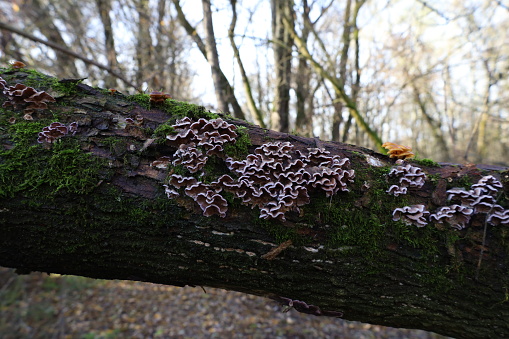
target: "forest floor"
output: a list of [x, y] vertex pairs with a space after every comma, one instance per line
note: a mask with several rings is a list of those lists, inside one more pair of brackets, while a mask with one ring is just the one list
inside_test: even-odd
[[399, 329], [302, 314], [292, 310], [283, 314], [283, 307], [269, 299], [233, 292], [209, 288], [204, 289], [187, 287], [183, 288], [139, 282], [97, 280], [73, 276], [48, 275], [43, 273], [17, 276], [12, 269], [0, 268], [0, 338], [81, 338], [85, 339], [106, 338], [263, 338], [398, 338], [439, 339], [446, 338], [433, 333], [417, 330]]

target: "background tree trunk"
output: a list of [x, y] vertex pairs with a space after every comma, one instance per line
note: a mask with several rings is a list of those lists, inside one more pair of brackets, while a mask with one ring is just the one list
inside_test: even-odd
[[211, 67], [212, 79], [213, 77], [215, 92], [219, 110], [226, 113], [229, 112], [226, 90], [220, 76], [220, 70], [219, 59], [216, 44], [212, 18], [211, 4], [209, 0], [202, 0], [203, 11], [204, 17], [203, 22], [205, 29], [206, 44], [205, 45], [207, 59]]
[[[110, 0], [96, 0], [97, 7], [99, 12], [104, 30], [104, 44], [106, 57], [108, 61], [108, 67], [114, 70], [118, 70], [117, 52], [116, 54], [115, 46], [114, 33], [110, 16], [111, 8], [111, 4]], [[116, 88], [116, 83], [117, 79], [113, 75], [108, 75], [105, 80], [106, 86]]]
[[[259, 219], [259, 212], [232, 200], [225, 218], [204, 217], [195, 202], [184, 196], [171, 200], [166, 198], [163, 186], [169, 171], [150, 166], [160, 156], [171, 156], [176, 149], [167, 145], [165, 136], [173, 130], [168, 126], [185, 114], [194, 119], [213, 117], [201, 107], [172, 100], [159, 105], [149, 103], [147, 95], [126, 96], [113, 94], [71, 81], [59, 82], [38, 74], [37, 88], [54, 94], [58, 101], [34, 115], [34, 121], [23, 121], [21, 110], [4, 109], [0, 121], [0, 266], [17, 267], [19, 272], [39, 271], [86, 276], [96, 278], [138, 280], [179, 286], [196, 285], [216, 287], [269, 297], [303, 312], [319, 315], [342, 316], [346, 319], [398, 327], [418, 328], [463, 338], [509, 337], [508, 251], [509, 232], [507, 226], [486, 225], [484, 214], [476, 214], [466, 229], [459, 231], [446, 225], [431, 223], [421, 228], [392, 221], [393, 208], [422, 203], [431, 211], [446, 204], [447, 188], [467, 187], [489, 173], [503, 182], [497, 202], [507, 208], [509, 173], [507, 168], [485, 166], [436, 164], [430, 161], [412, 162], [427, 173], [426, 184], [404, 196], [396, 197], [385, 193], [392, 182], [386, 176], [395, 161], [370, 150], [346, 144], [319, 141], [266, 130], [235, 120], [240, 136], [232, 152], [239, 159], [268, 141], [287, 141], [304, 153], [307, 148], [322, 147], [333, 154], [349, 158], [356, 177], [348, 192], [340, 192], [329, 198], [319, 193], [311, 194], [309, 204], [302, 206], [300, 213], [288, 213], [286, 222]], [[65, 124], [78, 122], [77, 135], [62, 137], [52, 144], [36, 143], [38, 133], [55, 119]], [[33, 82], [35, 73], [3, 70], [2, 76], [10, 86], [29, 78]], [[206, 176], [227, 171], [219, 158], [208, 163]]]
[[[217, 51], [214, 35], [210, 36], [211, 32], [207, 32], [207, 44], [205, 44], [197, 32], [195, 28], [191, 26], [182, 10], [179, 0], [172, 0], [173, 3], [177, 12], [177, 18], [190, 37], [194, 40], [202, 54], [211, 66], [216, 94], [216, 98], [219, 93], [226, 98], [220, 100], [227, 100], [227, 103], [231, 104], [233, 112], [233, 116], [240, 119], [245, 119], [245, 116], [240, 105], [237, 100], [233, 89], [220, 67], [219, 61], [210, 60], [211, 53], [213, 57], [214, 52], [210, 49], [215, 49], [216, 59], [217, 57]], [[209, 28], [205, 30], [212, 29], [213, 31], [212, 18], [205, 19], [207, 7], [211, 17], [210, 7], [210, 2], [207, 4], [205, 0], [203, 3], [204, 8], [204, 25]], [[210, 28], [205, 21], [205, 20], [210, 21]], [[218, 98], [218, 105], [225, 105], [220, 103]], [[224, 110], [226, 114], [229, 110]], [[213, 42], [213, 46], [209, 45]]]
[[289, 118], [291, 78], [292, 49], [293, 43], [288, 27], [284, 25], [284, 20], [290, 22], [293, 28], [293, 0], [273, 0], [271, 4], [272, 12], [272, 32], [274, 60], [275, 76], [275, 89], [273, 109], [271, 117], [271, 128], [278, 131], [285, 132], [289, 132]]
[[[57, 44], [64, 48], [69, 49], [60, 32], [50, 18], [49, 10], [48, 6], [41, 4], [40, 0], [31, 0], [30, 3], [31, 10], [27, 11], [27, 15], [31, 18], [35, 25], [41, 32], [45, 36], [47, 40]], [[73, 59], [68, 55], [59, 51], [55, 51], [57, 61], [61, 68], [65, 68], [70, 76], [75, 76], [79, 74]], [[77, 16], [75, 16], [76, 22], [79, 23], [80, 21]]]

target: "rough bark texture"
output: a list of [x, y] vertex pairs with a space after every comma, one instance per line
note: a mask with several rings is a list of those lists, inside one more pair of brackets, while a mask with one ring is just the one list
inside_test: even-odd
[[276, 130], [283, 132], [289, 132], [289, 117], [290, 99], [291, 77], [292, 49], [292, 38], [287, 27], [284, 27], [283, 20], [290, 20], [293, 26], [292, 11], [293, 1], [289, 0], [273, 0], [271, 3], [272, 17], [272, 28], [275, 76], [275, 88], [271, 127]]
[[[51, 94], [58, 100], [46, 110], [38, 111], [32, 121], [23, 121], [22, 107], [3, 109], [0, 115], [0, 265], [18, 268], [20, 273], [38, 271], [80, 275], [97, 278], [138, 280], [173, 285], [196, 285], [216, 287], [269, 297], [308, 313], [343, 317], [347, 319], [392, 326], [423, 329], [461, 338], [509, 337], [508, 250], [509, 233], [507, 226], [485, 225], [485, 216], [478, 213], [464, 230], [458, 231], [445, 224], [429, 224], [421, 228], [392, 221], [393, 208], [419, 203], [425, 204], [429, 211], [448, 204], [446, 190], [453, 187], [468, 187], [484, 175], [492, 174], [505, 184], [497, 201], [507, 209], [508, 173], [506, 168], [469, 165], [435, 164], [430, 161], [412, 162], [427, 173], [427, 181], [421, 189], [410, 189], [409, 194], [397, 197], [386, 194], [391, 182], [386, 175], [394, 164], [393, 160], [367, 149], [345, 144], [320, 141], [262, 129], [236, 120], [229, 121], [244, 128], [243, 146], [240, 137], [227, 154], [240, 158], [268, 141], [289, 141], [298, 149], [322, 147], [334, 154], [349, 158], [356, 177], [348, 192], [340, 192], [329, 198], [319, 192], [311, 195], [310, 204], [301, 207], [301, 213], [286, 213], [287, 222], [259, 219], [259, 212], [231, 199], [226, 217], [204, 217], [195, 202], [183, 195], [175, 200], [167, 199], [163, 186], [169, 171], [149, 166], [155, 159], [176, 152], [164, 142], [176, 118], [186, 115], [194, 119], [214, 117], [199, 106], [168, 100], [162, 104], [150, 104], [146, 95], [124, 96], [70, 81], [58, 82], [33, 72], [0, 69], [0, 75], [11, 85], [22, 81]], [[55, 119], [65, 124], [76, 121], [79, 127], [76, 135], [62, 137], [52, 144], [37, 144], [37, 133]], [[206, 166], [206, 176], [227, 171], [220, 158]], [[130, 117], [138, 123], [125, 123]]]
[[[221, 65], [217, 62], [217, 67], [214, 66], [214, 62], [209, 59], [209, 51], [211, 47], [206, 45], [198, 34], [196, 30], [188, 21], [182, 10], [179, 0], [172, 0], [173, 3], [177, 12], [177, 18], [182, 26], [194, 41], [202, 54], [212, 67], [212, 74], [219, 77], [217, 85], [215, 88], [217, 94], [218, 87], [221, 91], [221, 95], [225, 95], [227, 102], [231, 105], [233, 112], [233, 116], [240, 119], [245, 119], [245, 115], [236, 98], [233, 88], [219, 66]], [[207, 37], [207, 44], [213, 43], [215, 47], [215, 39], [213, 38]], [[209, 19], [211, 26], [212, 24], [212, 18]], [[215, 85], [217, 80], [215, 77], [214, 79]], [[205, 17], [204, 20], [204, 25], [205, 24]], [[224, 111], [226, 114], [228, 111]]]

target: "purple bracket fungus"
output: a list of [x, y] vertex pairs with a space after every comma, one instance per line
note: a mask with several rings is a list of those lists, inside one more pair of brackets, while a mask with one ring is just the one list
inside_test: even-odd
[[42, 131], [39, 132], [37, 141], [40, 143], [54, 143], [58, 139], [69, 134], [74, 135], [77, 131], [78, 126], [77, 122], [73, 122], [67, 126], [59, 122], [53, 122], [48, 126], [44, 127]]
[[182, 165], [188, 169], [191, 173], [195, 173], [202, 169], [205, 165], [208, 159], [200, 150], [196, 148], [194, 142], [189, 144], [184, 144], [180, 145], [179, 149], [174, 153], [175, 160], [173, 160], [173, 165]]
[[3, 108], [12, 106], [16, 108], [21, 105], [24, 105], [28, 103], [28, 106], [24, 109], [25, 113], [31, 114], [35, 110], [44, 109], [48, 109], [47, 102], [55, 102], [56, 100], [50, 95], [44, 91], [38, 91], [33, 88], [20, 83], [13, 86], [7, 87], [7, 84], [4, 79], [0, 78], [0, 87], [4, 94], [9, 98], [3, 103]]
[[73, 136], [75, 135], [78, 129], [78, 123], [76, 122], [71, 122], [68, 126], [68, 133], [69, 133]]
[[464, 229], [466, 225], [470, 220], [474, 212], [472, 208], [455, 204], [455, 205], [441, 207], [441, 208], [437, 211], [429, 216], [430, 222], [444, 223], [445, 222], [449, 224], [453, 227], [459, 230]]
[[476, 213], [489, 213], [494, 210], [498, 211], [503, 208], [496, 204], [496, 200], [495, 197], [499, 189], [502, 188], [502, 184], [497, 179], [490, 175], [481, 178], [477, 184], [472, 185], [470, 190], [466, 190], [462, 188], [454, 188], [447, 191], [448, 195], [448, 200], [461, 202], [461, 205], [475, 208]]
[[393, 195], [398, 196], [401, 194], [406, 194], [408, 188], [421, 188], [424, 184], [426, 179], [426, 175], [421, 168], [413, 166], [409, 164], [405, 165], [401, 164], [399, 166], [393, 167], [387, 176], [390, 178], [395, 178], [399, 179], [399, 185], [392, 185], [386, 192]]
[[[462, 188], [454, 188], [447, 191], [448, 195], [448, 199], [454, 202], [458, 202], [462, 205], [453, 205], [440, 208], [436, 213], [430, 216], [430, 220], [434, 219], [439, 223], [442, 218], [454, 227], [458, 229], [463, 229], [470, 219], [471, 216], [476, 213], [483, 213], [487, 214], [486, 221], [492, 224], [499, 224], [499, 220], [503, 220], [509, 213], [504, 208], [496, 203], [496, 196], [498, 192], [503, 186], [495, 177], [490, 175], [483, 177], [475, 184], [470, 187], [470, 191]], [[461, 214], [465, 215], [462, 218]]]
[[426, 210], [424, 205], [419, 204], [417, 205], [406, 206], [401, 208], [396, 208], [393, 212], [393, 220], [396, 221], [400, 220], [409, 225], [414, 225], [418, 227], [422, 227], [426, 225], [427, 221], [426, 219], [430, 212]]
[[208, 156], [214, 155], [222, 157], [223, 148], [222, 146], [226, 143], [235, 142], [235, 138], [237, 137], [237, 133], [235, 132], [236, 126], [228, 123], [220, 118], [211, 120], [207, 120], [202, 118], [195, 122], [192, 122], [190, 118], [186, 117], [180, 120], [179, 120], [172, 126], [177, 132], [177, 134], [167, 136], [168, 142], [171, 145], [179, 148], [186, 144], [194, 144], [193, 147], [202, 147]]
[[494, 213], [493, 213], [487, 218], [487, 222], [493, 225], [502, 225], [506, 226], [509, 225], [509, 210], [501, 210], [503, 211], [498, 211]]
[[165, 192], [168, 198], [169, 199], [173, 199], [179, 196], [179, 193], [175, 190], [171, 188], [167, 185], [163, 185], [165, 188]]
[[496, 204], [496, 201], [494, 197], [490, 195], [481, 195], [483, 196], [479, 196], [476, 200], [471, 203], [471, 206], [474, 207], [476, 213], [489, 213], [494, 209], [498, 210], [503, 207]]
[[[170, 179], [169, 184], [177, 188], [185, 187], [185, 194], [193, 199], [203, 211], [203, 215], [208, 217], [213, 215], [217, 215], [224, 218], [228, 207], [227, 201], [219, 194], [223, 188], [219, 187], [212, 187], [212, 185], [205, 184], [192, 177], [183, 177], [180, 175], [173, 174]], [[172, 199], [180, 195], [176, 190], [172, 189], [167, 185], [164, 185], [166, 194], [167, 194], [168, 198]]]
[[403, 195], [407, 193], [407, 187], [401, 187], [397, 185], [391, 185], [387, 191], [385, 191], [389, 194], [396, 196]]
[[7, 83], [4, 79], [0, 77], [0, 90], [2, 90], [2, 93], [7, 87]]
[[226, 216], [226, 212], [228, 207], [227, 201], [220, 195], [213, 191], [209, 190], [205, 192], [197, 194], [195, 200], [203, 211], [203, 215], [208, 217], [213, 215], [217, 215], [223, 218]]
[[211, 185], [201, 182], [197, 181], [196, 183], [190, 185], [185, 188], [185, 194], [192, 198], [196, 200], [198, 195], [202, 193], [206, 193], [210, 191], [214, 193], [220, 193], [223, 189], [219, 187], [212, 189]]
[[136, 119], [131, 118], [127, 118], [125, 119], [126, 125], [131, 125], [140, 126], [142, 125], [144, 120], [143, 116], [139, 115], [138, 115], [134, 118]]
[[154, 167], [160, 169], [167, 169], [171, 161], [171, 158], [168, 156], [162, 156], [155, 160], [149, 165], [152, 167]]
[[477, 184], [472, 185], [470, 188], [474, 190], [478, 188], [482, 190], [484, 194], [489, 194], [495, 196], [498, 191], [499, 190], [503, 188], [503, 186], [500, 181], [499, 181], [494, 177], [490, 175], [482, 177]]
[[292, 155], [293, 145], [288, 142], [276, 142], [264, 144], [256, 149], [254, 154], [248, 155], [246, 159], [241, 161], [235, 161], [229, 158], [225, 160], [228, 168], [239, 176], [238, 185], [230, 183], [225, 189], [241, 199], [244, 204], [260, 207], [260, 218], [275, 218], [285, 221], [285, 213], [292, 210], [299, 212], [299, 207], [309, 203], [308, 189], [321, 189], [326, 192], [326, 196], [330, 196], [340, 191], [348, 191], [347, 184], [353, 181], [355, 171], [346, 169], [350, 164], [348, 159], [330, 155], [325, 150], [317, 149], [310, 149], [308, 154], [298, 151], [294, 153], [299, 157], [294, 159]]
[[466, 191], [465, 189], [461, 188], [452, 188], [454, 189], [447, 190], [448, 198], [448, 200], [461, 202], [462, 205], [467, 206], [471, 206], [471, 205], [479, 196], [482, 192], [481, 190], [476, 190]]
[[[226, 216], [227, 202], [220, 194], [223, 190], [231, 193], [246, 205], [260, 208], [260, 218], [286, 220], [285, 214], [290, 211], [298, 212], [300, 207], [310, 202], [309, 190], [323, 190], [328, 197], [340, 191], [348, 191], [347, 185], [353, 181], [355, 175], [354, 170], [348, 169], [350, 165], [349, 159], [331, 155], [323, 149], [308, 149], [307, 153], [293, 150], [294, 146], [289, 142], [276, 142], [264, 144], [257, 148], [243, 160], [239, 161], [229, 158], [224, 159], [223, 144], [235, 142], [237, 136], [236, 127], [219, 118], [211, 120], [201, 119], [194, 122], [187, 117], [177, 121], [173, 126], [177, 134], [167, 136], [168, 144], [178, 148], [173, 157], [172, 165], [182, 165], [191, 173], [198, 173], [207, 162], [208, 157], [215, 156], [223, 159], [232, 176], [225, 174], [207, 185], [191, 177], [186, 178], [173, 174], [168, 184], [176, 188], [185, 187], [185, 194], [196, 201], [206, 216], [215, 215]], [[160, 165], [154, 162], [153, 166]]]
[[184, 177], [180, 175], [174, 174], [172, 174], [170, 178], [169, 184], [173, 186], [178, 188], [183, 187], [189, 187], [198, 183], [197, 179], [193, 177]]

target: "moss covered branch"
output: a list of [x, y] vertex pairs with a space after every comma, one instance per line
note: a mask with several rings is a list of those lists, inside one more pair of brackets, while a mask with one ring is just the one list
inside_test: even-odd
[[[418, 328], [464, 338], [507, 337], [509, 274], [508, 270], [509, 228], [503, 221], [508, 204], [509, 172], [504, 168], [486, 166], [439, 164], [427, 159], [407, 161], [397, 164], [387, 156], [351, 145], [321, 141], [270, 131], [208, 111], [200, 106], [169, 99], [157, 104], [146, 94], [130, 96], [90, 87], [73, 80], [59, 81], [31, 70], [0, 69], [7, 87], [20, 83], [48, 93], [56, 100], [43, 109], [35, 109], [26, 120], [27, 103], [18, 100], [0, 111], [0, 265], [17, 268], [19, 272], [42, 271], [110, 279], [128, 279], [175, 285], [202, 285], [266, 296], [302, 312], [399, 327]], [[0, 93], [1, 104], [15, 99], [10, 95]]]

